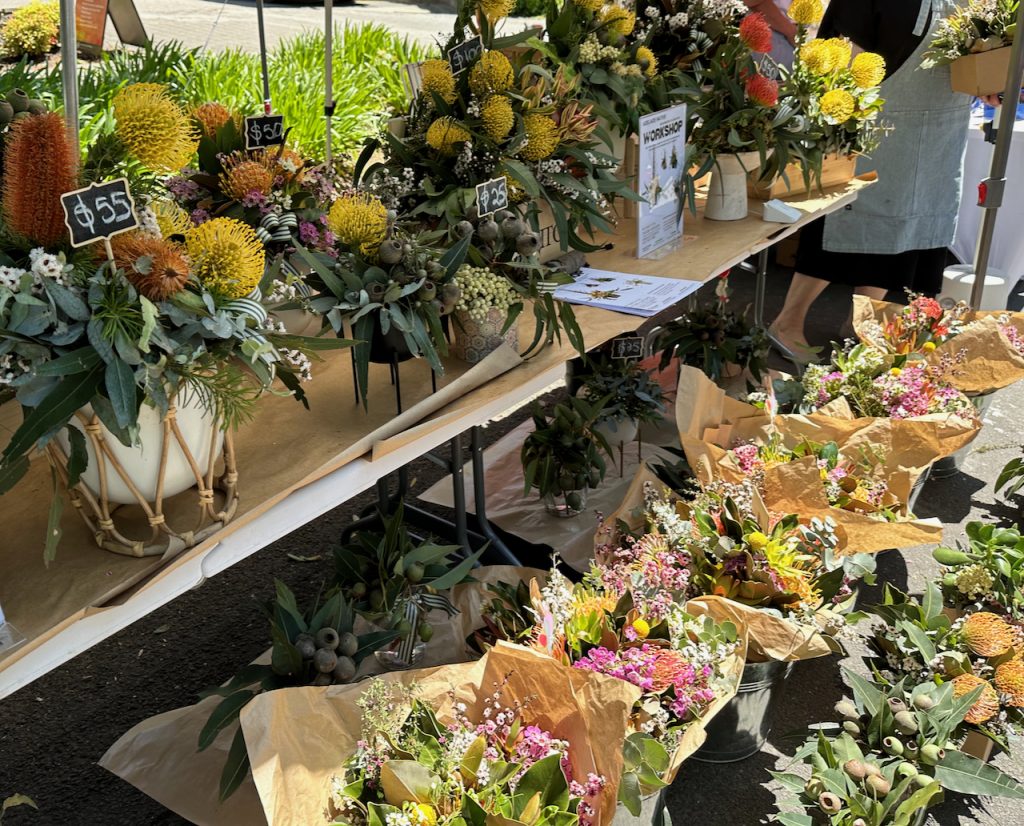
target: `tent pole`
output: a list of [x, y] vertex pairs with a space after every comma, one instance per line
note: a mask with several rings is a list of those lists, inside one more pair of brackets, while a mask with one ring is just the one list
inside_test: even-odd
[[[1021, 87], [1024, 82], [1024, 37], [1019, 34], [1014, 38], [1003, 102], [1000, 111], [999, 123], [989, 176], [979, 185], [979, 206], [984, 210], [976, 248], [974, 266], [974, 280], [971, 297], [971, 306], [977, 310], [981, 305], [998, 211], [1003, 202], [1009, 153]], [[1017, 32], [1024, 32], [1024, 2], [1018, 9]]]
[[77, 157], [79, 150], [79, 111], [77, 73], [77, 36], [75, 6], [75, 0], [60, 0], [60, 45], [64, 114], [69, 142]]
[[324, 105], [325, 127], [325, 165], [329, 170], [332, 166], [332, 121], [335, 105], [333, 97], [333, 0], [324, 0], [325, 24], [325, 64], [324, 68], [325, 82], [325, 98]]

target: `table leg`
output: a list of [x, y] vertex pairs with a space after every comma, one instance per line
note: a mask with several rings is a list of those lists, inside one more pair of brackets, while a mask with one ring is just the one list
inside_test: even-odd
[[754, 324], [759, 327], [765, 327], [764, 318], [764, 305], [766, 297], [766, 287], [768, 263], [769, 248], [767, 247], [758, 253], [758, 261], [755, 279], [754, 318]]
[[471, 429], [471, 449], [474, 495], [474, 506], [476, 525], [477, 529], [490, 541], [490, 549], [496, 555], [500, 557], [508, 564], [521, 567], [522, 563], [508, 548], [489, 522], [486, 511], [486, 497], [485, 474], [483, 455], [482, 428], [474, 425]]
[[454, 523], [456, 540], [465, 550], [467, 554], [472, 552], [469, 541], [467, 523], [466, 495], [464, 473], [464, 465], [462, 435], [461, 433], [451, 439], [451, 475], [453, 494]]

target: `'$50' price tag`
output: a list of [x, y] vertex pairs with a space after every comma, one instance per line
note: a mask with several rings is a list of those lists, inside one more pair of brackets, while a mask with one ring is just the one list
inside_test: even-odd
[[285, 132], [283, 124], [284, 115], [260, 115], [246, 117], [244, 126], [245, 146], [246, 150], [251, 150], [282, 145], [285, 141]]
[[78, 247], [100, 239], [106, 239], [139, 226], [134, 203], [126, 179], [121, 178], [69, 192], [60, 197], [65, 216], [65, 224], [69, 231], [72, 246]]

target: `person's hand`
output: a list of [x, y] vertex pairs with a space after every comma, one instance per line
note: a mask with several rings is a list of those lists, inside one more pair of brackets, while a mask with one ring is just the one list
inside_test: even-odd
[[979, 96], [979, 99], [989, 106], [996, 108], [1002, 105], [1002, 98], [1001, 94], [993, 94], [989, 95]]

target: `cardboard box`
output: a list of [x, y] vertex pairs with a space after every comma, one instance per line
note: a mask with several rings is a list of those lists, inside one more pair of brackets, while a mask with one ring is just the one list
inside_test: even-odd
[[1012, 47], [1001, 48], [969, 55], [959, 58], [950, 65], [951, 88], [955, 91], [975, 96], [1003, 93], [1007, 78]]
[[[753, 176], [748, 178], [748, 195], [752, 198], [764, 201], [789, 197], [807, 192], [802, 169], [799, 164], [788, 164], [784, 171], [789, 183], [780, 175], [770, 183], [755, 180]], [[856, 157], [832, 155], [823, 160], [821, 172], [820, 185], [822, 189], [845, 184], [856, 176]], [[812, 191], [817, 189], [817, 183], [812, 179], [811, 185]]]

